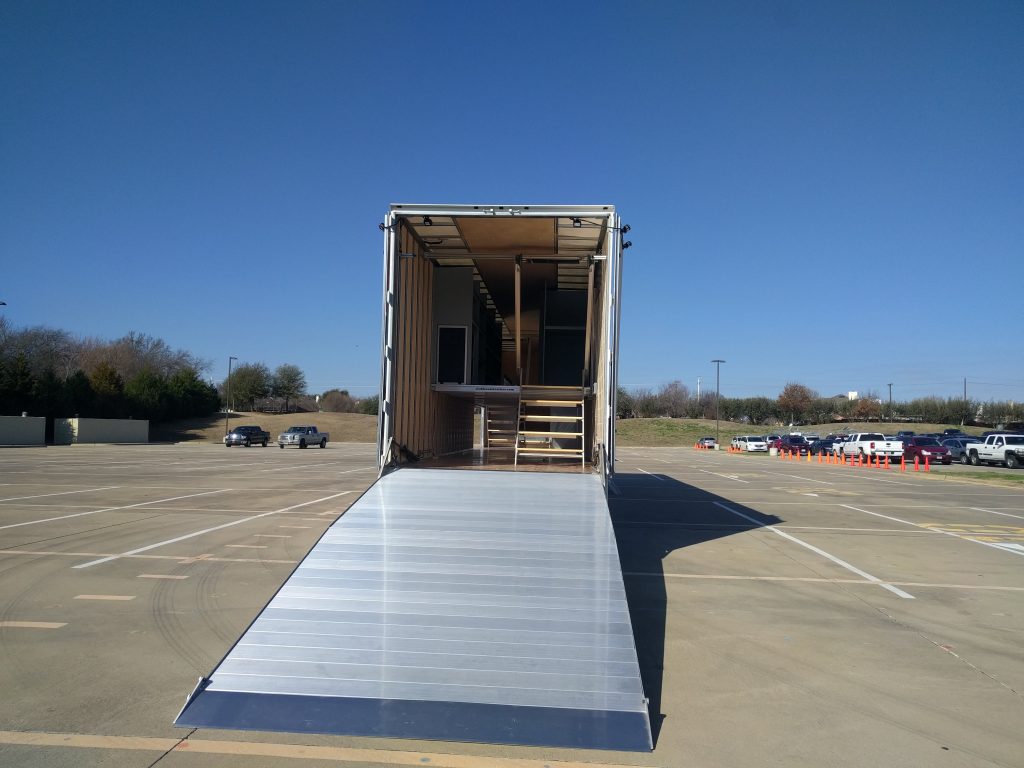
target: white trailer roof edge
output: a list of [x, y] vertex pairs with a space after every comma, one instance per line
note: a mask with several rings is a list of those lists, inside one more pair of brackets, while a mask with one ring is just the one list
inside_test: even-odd
[[615, 205], [568, 205], [498, 204], [391, 204], [389, 211], [397, 215], [429, 215], [492, 216], [504, 215], [513, 216], [535, 216], [548, 217], [556, 215], [564, 217], [581, 216], [609, 216], [615, 214]]

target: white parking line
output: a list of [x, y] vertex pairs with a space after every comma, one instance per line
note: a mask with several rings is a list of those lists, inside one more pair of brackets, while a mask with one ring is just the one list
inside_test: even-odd
[[770, 525], [765, 526], [763, 522], [736, 510], [723, 503], [715, 501], [715, 505], [733, 514], [743, 518], [776, 534], [812, 551], [842, 567], [872, 582], [904, 599], [915, 599], [914, 596], [884, 581], [821, 549]]
[[91, 488], [89, 489], [41, 494], [28, 496], [4, 498], [0, 499], [0, 502], [4, 502], [47, 497], [101, 491], [120, 488], [117, 486], [109, 486], [107, 487]]
[[749, 481], [739, 479], [738, 477], [732, 475], [728, 475], [720, 473], [702, 469], [695, 467], [694, 468], [701, 472], [714, 475], [728, 479], [747, 484], [749, 484]]
[[313, 467], [327, 467], [331, 466], [328, 462], [324, 462], [319, 462], [314, 464], [300, 465], [293, 465], [282, 467], [260, 470], [261, 473], [269, 473], [302, 469]]
[[220, 493], [232, 490], [230, 489], [216, 490], [156, 500], [129, 505], [106, 508], [62, 516], [11, 524], [0, 526], [0, 530], [79, 517], [106, 512], [130, 509], [171, 501], [198, 496]]
[[659, 476], [641, 468], [637, 467], [639, 471], [652, 477], [662, 482], [666, 482], [665, 478]]
[[109, 562], [124, 557], [134, 555], [167, 545], [175, 543], [202, 535], [272, 515], [283, 513], [296, 509], [332, 499], [350, 492], [343, 492], [294, 505], [281, 509], [263, 513], [216, 526], [204, 529], [135, 549], [73, 566], [76, 569], [82, 569]]
[[[833, 484], [832, 482], [824, 481], [792, 475], [785, 473], [769, 472], [765, 472], [765, 474], [769, 474], [779, 476], [789, 477], [803, 481], [829, 485]], [[763, 472], [765, 470], [760, 470]]]
[[852, 510], [902, 523], [924, 530], [957, 538], [983, 545], [994, 549], [1024, 556], [1024, 548], [1018, 549], [1018, 545], [989, 542], [937, 528], [933, 528], [902, 519], [874, 512], [841, 503], [839, 506]]
[[134, 600], [137, 596], [127, 595], [112, 595], [90, 594], [81, 594], [83, 595], [78, 595], [73, 599], [80, 600], [115, 601], [129, 601]]
[[996, 510], [982, 508], [976, 507], [969, 508], [975, 511], [980, 511], [993, 514], [1020, 519], [1024, 520], [1024, 516], [1016, 515], [1008, 513], [996, 511]]

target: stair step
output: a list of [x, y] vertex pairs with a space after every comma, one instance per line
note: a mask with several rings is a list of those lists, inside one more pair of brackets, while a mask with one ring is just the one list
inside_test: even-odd
[[539, 399], [524, 399], [521, 403], [525, 406], [539, 406], [563, 408], [574, 407], [578, 407], [583, 405], [583, 401], [575, 400], [561, 400]]
[[520, 449], [517, 455], [524, 456], [528, 456], [532, 455], [545, 456], [559, 455], [579, 457], [583, 456], [583, 449], [540, 448], [532, 448]]
[[554, 423], [568, 423], [577, 422], [582, 420], [582, 416], [561, 416], [529, 414], [525, 414], [520, 417], [523, 421], [545, 422]]
[[565, 437], [583, 437], [583, 432], [569, 432], [520, 430], [519, 435], [538, 436]]

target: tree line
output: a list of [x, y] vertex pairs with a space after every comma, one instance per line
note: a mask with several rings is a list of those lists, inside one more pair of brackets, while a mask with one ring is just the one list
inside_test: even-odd
[[161, 339], [133, 332], [113, 341], [76, 337], [65, 331], [41, 327], [14, 330], [4, 318], [0, 318], [0, 414], [17, 415], [24, 413], [52, 418], [77, 416], [100, 418], [133, 418], [157, 421], [207, 415], [217, 410], [220, 401], [215, 388], [200, 377], [207, 364], [185, 351], [173, 349]]
[[211, 363], [183, 350], [171, 348], [164, 340], [133, 331], [115, 341], [77, 337], [65, 331], [45, 327], [13, 328], [5, 317], [0, 317], [0, 415], [28, 415], [55, 418], [69, 417], [146, 419], [155, 422], [210, 416], [228, 405], [254, 411], [264, 398], [280, 398], [287, 413], [297, 402], [303, 409], [377, 414], [377, 397], [352, 398], [346, 390], [331, 389], [318, 398], [308, 396], [305, 375], [296, 364], [279, 365], [273, 372], [263, 363], [242, 364], [231, 372], [229, 389], [227, 379], [216, 386], [202, 378]]
[[[742, 398], [721, 397], [717, 405], [718, 417], [723, 420], [749, 423], [753, 425], [819, 423], [850, 421], [890, 421], [992, 426], [1017, 422], [1024, 420], [1024, 405], [1010, 401], [983, 401], [959, 398], [924, 397], [890, 404], [870, 392], [854, 401], [844, 397], [823, 397], [812, 389], [799, 383], [788, 383], [777, 398], [760, 397]], [[708, 419], [716, 418], [715, 393], [701, 393], [699, 398], [692, 395], [687, 387], [678, 381], [672, 381], [656, 391], [649, 388], [618, 389], [617, 414], [620, 418], [654, 418], [658, 417]]]
[[318, 396], [309, 396], [304, 372], [294, 364], [282, 364], [272, 371], [263, 363], [240, 363], [217, 387], [221, 398], [230, 408], [254, 411], [280, 408], [286, 413], [294, 406], [307, 410], [320, 410], [330, 412], [351, 412], [377, 415], [377, 397], [353, 398], [347, 390], [331, 389]]

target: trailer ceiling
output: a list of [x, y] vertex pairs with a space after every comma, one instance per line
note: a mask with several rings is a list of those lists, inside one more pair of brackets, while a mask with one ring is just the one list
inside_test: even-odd
[[475, 258], [521, 256], [559, 260], [576, 261], [600, 254], [603, 249], [610, 219], [614, 212], [613, 206], [560, 207], [554, 206], [516, 208], [507, 206], [408, 206], [394, 205], [391, 210], [418, 241], [428, 256], [440, 264], [471, 266]]

